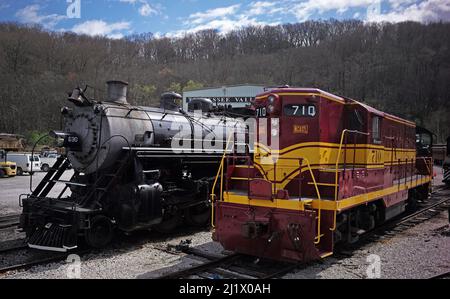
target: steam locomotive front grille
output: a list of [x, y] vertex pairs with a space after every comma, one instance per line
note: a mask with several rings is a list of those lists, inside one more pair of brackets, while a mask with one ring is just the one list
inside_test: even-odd
[[76, 237], [74, 238], [71, 225], [61, 225], [52, 223], [48, 223], [48, 224], [42, 227], [37, 228], [30, 237], [28, 241], [28, 244], [30, 248], [53, 251], [64, 252], [68, 250], [73, 249], [77, 247], [76, 242]]

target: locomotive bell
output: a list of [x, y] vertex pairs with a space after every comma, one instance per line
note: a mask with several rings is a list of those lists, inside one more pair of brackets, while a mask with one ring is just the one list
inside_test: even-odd
[[107, 82], [108, 88], [107, 102], [110, 102], [124, 104], [128, 104], [127, 99], [127, 89], [128, 83], [123, 81], [117, 80], [112, 80]]
[[179, 94], [175, 92], [166, 92], [161, 95], [160, 104], [160, 108], [166, 110], [171, 110], [176, 111], [178, 110], [181, 103], [181, 101], [183, 97]]

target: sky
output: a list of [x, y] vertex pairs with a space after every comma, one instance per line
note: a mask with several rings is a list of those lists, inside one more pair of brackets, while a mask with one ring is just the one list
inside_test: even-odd
[[450, 21], [450, 0], [280, 0], [276, 1], [268, 0], [164, 0], [0, 0], [0, 22], [17, 22], [25, 24], [38, 24], [48, 30], [61, 32], [67, 31], [94, 36], [99, 35], [114, 38], [121, 38], [128, 35], [152, 32], [156, 37], [166, 36], [175, 37], [205, 29], [215, 29], [222, 33], [250, 25], [273, 25], [323, 19], [357, 19], [367, 22], [378, 22], [382, 21], [397, 22], [409, 20], [425, 23], [439, 21]]

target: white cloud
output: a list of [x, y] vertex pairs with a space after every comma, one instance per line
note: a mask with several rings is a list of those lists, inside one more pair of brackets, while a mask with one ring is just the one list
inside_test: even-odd
[[304, 21], [308, 20], [311, 16], [319, 14], [323, 14], [324, 12], [335, 11], [341, 14], [351, 8], [366, 8], [369, 6], [379, 2], [379, 0], [309, 0], [307, 1], [295, 4], [293, 6], [289, 11], [290, 11], [294, 14], [298, 21]]
[[[312, 18], [318, 19], [322, 14], [327, 13], [343, 14], [351, 9], [356, 9], [361, 12], [355, 18], [366, 15], [365, 19], [368, 21], [378, 22], [382, 21], [399, 22], [408, 20], [422, 22], [437, 21], [441, 20], [450, 21], [450, 1], [446, 0], [351, 0], [308, 0], [300, 2], [296, 0], [280, 0], [274, 8], [278, 12], [294, 16], [298, 21], [302, 22]], [[388, 9], [388, 12], [382, 12], [382, 7]]]
[[148, 16], [153, 15], [160, 14], [161, 5], [155, 5], [157, 6], [150, 5], [148, 1], [146, 0], [119, 0], [119, 2], [127, 3], [130, 4], [134, 5], [138, 3], [140, 4], [140, 8], [138, 10], [139, 14], [143, 16]]
[[154, 14], [158, 14], [158, 11], [151, 6], [147, 3], [145, 3], [140, 7], [139, 12], [142, 16], [148, 16]]
[[216, 29], [220, 33], [227, 33], [233, 30], [249, 26], [277, 25], [278, 22], [269, 23], [258, 21], [253, 18], [248, 18], [244, 16], [241, 16], [236, 19], [229, 19], [225, 18], [213, 20], [209, 22], [202, 24], [198, 25], [187, 30], [181, 30], [170, 33], [167, 35], [170, 36], [179, 37], [186, 33], [192, 33], [204, 30], [211, 29]]
[[367, 15], [367, 21], [372, 22], [379, 22], [384, 21], [391, 22], [414, 21], [425, 23], [427, 22], [440, 21], [450, 21], [450, 2], [447, 0], [426, 0], [420, 3], [415, 3], [411, 4], [411, 1], [402, 1], [405, 3], [399, 3], [399, 0], [391, 0], [391, 2], [396, 2], [395, 6], [392, 6], [393, 9], [389, 12], [385, 13], [373, 13]]
[[188, 23], [199, 24], [203, 23], [209, 20], [212, 20], [218, 18], [225, 17], [229, 15], [235, 14], [238, 9], [240, 8], [240, 4], [230, 6], [226, 7], [221, 7], [213, 9], [208, 10], [204, 12], [198, 12], [190, 15], [188, 19]]
[[38, 4], [32, 4], [34, 5], [29, 5], [17, 11], [15, 15], [21, 22], [35, 24], [41, 24], [45, 28], [52, 29], [56, 24], [68, 17], [64, 15], [53, 14], [47, 15], [40, 15], [39, 12], [41, 8]]
[[417, 2], [417, 0], [389, 0], [387, 1], [392, 8], [395, 9], [399, 8], [401, 6]]
[[[274, 11], [276, 5], [271, 2], [265, 1], [251, 2], [247, 7], [243, 8], [240, 4], [217, 8], [191, 14], [182, 24], [187, 28], [169, 32], [163, 35], [169, 37], [180, 37], [187, 34], [209, 29], [216, 29], [220, 34], [225, 34], [233, 30], [248, 26], [255, 26], [276, 25], [280, 22], [268, 21], [260, 21], [255, 17], [258, 15]], [[157, 36], [161, 36], [160, 32]]]
[[131, 25], [130, 22], [124, 22], [108, 23], [102, 20], [91, 20], [74, 26], [71, 31], [72, 31], [78, 34], [84, 34], [92, 36], [106, 36], [110, 38], [114, 38], [118, 39], [123, 37], [123, 33], [121, 31], [125, 30], [130, 29]]
[[[281, 23], [289, 17], [293, 17], [301, 22], [308, 20], [312, 18], [317, 19], [328, 13], [340, 15], [347, 13], [358, 19], [377, 22], [382, 21], [397, 22], [409, 20], [421, 22], [444, 20], [450, 21], [450, 1], [446, 0], [301, 0], [256, 0], [246, 5], [239, 4], [215, 8], [194, 13], [184, 19], [180, 18], [182, 29], [169, 32], [165, 34], [158, 33], [154, 36], [180, 37], [186, 34], [208, 29], [214, 29], [223, 34], [247, 26], [255, 26], [276, 25]], [[149, 0], [120, 0], [124, 2], [139, 3]]]
[[258, 2], [254, 2], [250, 3], [249, 8], [247, 15], [255, 16], [259, 15], [272, 14], [277, 11], [276, 7], [276, 3], [272, 2], [264, 1], [256, 1]]

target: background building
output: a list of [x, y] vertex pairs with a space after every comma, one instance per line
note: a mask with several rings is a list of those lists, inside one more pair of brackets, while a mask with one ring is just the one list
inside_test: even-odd
[[243, 108], [250, 104], [255, 98], [257, 94], [263, 93], [263, 92], [268, 89], [261, 85], [237, 85], [233, 86], [228, 86], [209, 88], [203, 88], [201, 89], [183, 92], [183, 109], [187, 111], [188, 109], [188, 104], [192, 99], [199, 98], [206, 98], [212, 101], [214, 106], [228, 106], [230, 105], [234, 108]]

